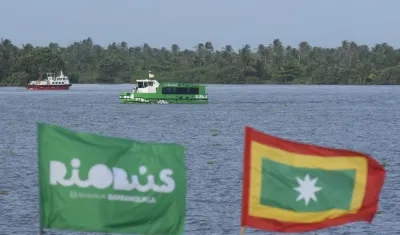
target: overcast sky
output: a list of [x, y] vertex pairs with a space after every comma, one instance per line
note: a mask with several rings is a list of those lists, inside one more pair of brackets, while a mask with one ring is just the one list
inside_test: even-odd
[[146, 43], [153, 47], [167, 47], [176, 42], [182, 49], [191, 48], [199, 42], [211, 41], [217, 50], [228, 43], [236, 49], [248, 43], [254, 48], [261, 44], [270, 44], [277, 37], [286, 45], [297, 46], [300, 41], [308, 41], [312, 46], [335, 47], [340, 46], [342, 40], [354, 41], [358, 44], [365, 44], [372, 46], [376, 43], [386, 42], [396, 47], [400, 47], [400, 0], [243, 0], [118, 0], [70, 0], [66, 1], [44, 0], [1, 0], [0, 15], [0, 37], [9, 39], [16, 45], [31, 43], [35, 45], [46, 45], [50, 42], [56, 42], [63, 46], [91, 37], [94, 42], [103, 46], [114, 41], [118, 42], [125, 41], [132, 47]]

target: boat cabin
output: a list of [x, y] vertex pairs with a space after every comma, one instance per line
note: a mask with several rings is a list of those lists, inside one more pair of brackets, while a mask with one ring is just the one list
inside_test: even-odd
[[69, 83], [69, 79], [68, 77], [64, 75], [62, 71], [60, 71], [60, 76], [56, 76], [56, 74], [54, 73], [46, 73], [46, 79], [39, 78], [41, 79], [34, 81], [32, 81], [28, 84], [30, 85], [67, 85], [71, 83]]
[[156, 93], [157, 86], [158, 88], [160, 84], [159, 83], [157, 80], [145, 79], [141, 79], [143, 80], [136, 80], [137, 82], [137, 87], [134, 88], [134, 92], [141, 93]]
[[[164, 95], [168, 94], [169, 95], [196, 95], [200, 94], [200, 90], [198, 86], [197, 85], [193, 86], [189, 86], [185, 85], [182, 83], [163, 83], [161, 93]], [[150, 78], [154, 78], [154, 75], [149, 70], [149, 78], [147, 79], [136, 80], [137, 84], [137, 86], [133, 88], [132, 92], [135, 93], [156, 93], [157, 89], [160, 85], [160, 83], [156, 80]]]

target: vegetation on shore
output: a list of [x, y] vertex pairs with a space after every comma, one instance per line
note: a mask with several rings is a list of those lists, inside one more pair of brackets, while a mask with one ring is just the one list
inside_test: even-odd
[[25, 44], [20, 48], [14, 45], [7, 39], [1, 39], [0, 46], [0, 85], [25, 85], [28, 81], [37, 79], [47, 72], [57, 72], [61, 69], [68, 75], [73, 83], [134, 83], [136, 79], [146, 78], [150, 69], [159, 81], [174, 81], [204, 83], [222, 83], [227, 84], [250, 83], [309, 84], [400, 84], [400, 50], [394, 48], [386, 43], [377, 44], [371, 48], [365, 45], [358, 45], [354, 42], [342, 41], [341, 47], [335, 48], [328, 48], [314, 47], [305, 42], [300, 42], [297, 47], [285, 46], [279, 39], [275, 39], [271, 44], [260, 44], [255, 50], [248, 44], [236, 51], [229, 44], [220, 49], [215, 49], [211, 42], [199, 43], [192, 49], [181, 49], [175, 43], [168, 48], [153, 48], [146, 43], [139, 46], [130, 46], [125, 42], [118, 43], [114, 42], [104, 48], [94, 43], [90, 37], [80, 42], [76, 42], [66, 47], [61, 47], [56, 43], [51, 43], [45, 47], [36, 47], [31, 44]]

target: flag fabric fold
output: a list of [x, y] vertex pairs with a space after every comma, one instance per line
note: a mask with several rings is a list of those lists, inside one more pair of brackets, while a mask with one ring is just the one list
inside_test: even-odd
[[76, 132], [59, 126], [40, 123], [37, 126], [38, 138], [40, 205], [40, 215], [41, 229], [61, 229], [92, 232], [100, 232], [128, 234], [161, 234], [170, 235], [183, 234], [186, 205], [186, 173], [184, 159], [184, 147], [177, 144], [151, 143], [140, 142], [127, 139], [107, 137], [93, 134]]
[[370, 223], [376, 213], [380, 194], [385, 178], [385, 170], [377, 161], [366, 154], [354, 151], [329, 148], [286, 140], [263, 133], [250, 127], [245, 127], [245, 141], [243, 175], [242, 210], [241, 226], [277, 232], [302, 232], [316, 230], [358, 221], [366, 221]]

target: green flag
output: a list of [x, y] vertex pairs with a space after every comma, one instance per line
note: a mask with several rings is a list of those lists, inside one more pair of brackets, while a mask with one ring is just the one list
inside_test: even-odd
[[184, 147], [176, 144], [146, 143], [125, 139], [108, 137], [87, 133], [76, 132], [57, 126], [39, 123], [38, 128], [39, 173], [40, 193], [40, 216], [41, 228], [63, 229], [93, 232], [125, 233], [136, 234], [183, 234], [186, 202], [186, 173], [184, 161]]

